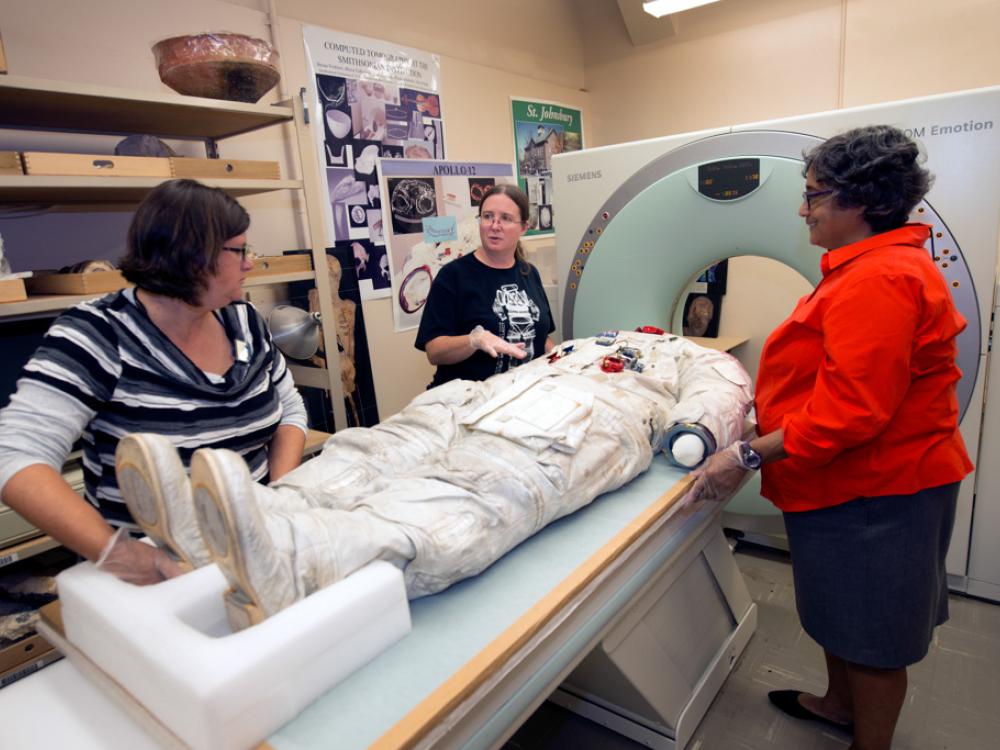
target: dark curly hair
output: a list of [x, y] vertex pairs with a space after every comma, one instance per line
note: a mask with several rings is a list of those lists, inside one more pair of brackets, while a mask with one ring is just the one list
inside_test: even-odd
[[161, 183], [148, 194], [139, 205], [128, 230], [127, 252], [119, 264], [124, 277], [141, 289], [196, 305], [208, 282], [208, 275], [215, 271], [223, 242], [245, 233], [250, 223], [250, 216], [240, 204], [221, 189], [209, 187], [190, 179], [178, 179]]
[[920, 154], [917, 144], [899, 129], [888, 125], [873, 125], [850, 130], [829, 139], [804, 154], [803, 177], [811, 169], [815, 180], [824, 187], [834, 190], [837, 204], [843, 208], [864, 207], [863, 218], [876, 233], [892, 230], [906, 223], [911, 212], [927, 193], [933, 180], [932, 174], [918, 163]]

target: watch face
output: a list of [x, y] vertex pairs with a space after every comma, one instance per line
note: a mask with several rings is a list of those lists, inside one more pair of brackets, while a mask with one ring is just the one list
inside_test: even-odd
[[753, 469], [759, 469], [762, 464], [762, 457], [750, 446], [749, 442], [744, 442], [740, 444], [740, 453], [741, 461], [746, 468]]

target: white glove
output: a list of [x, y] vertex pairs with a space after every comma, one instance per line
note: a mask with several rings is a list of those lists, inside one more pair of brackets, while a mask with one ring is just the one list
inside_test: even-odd
[[120, 528], [109, 540], [96, 563], [96, 567], [112, 574], [125, 582], [141, 585], [155, 584], [181, 574], [185, 571], [160, 548], [131, 538], [126, 529]]
[[477, 325], [469, 334], [470, 343], [474, 350], [481, 350], [495, 358], [503, 353], [520, 360], [527, 356], [524, 343], [513, 344], [484, 329], [481, 325]]
[[740, 486], [749, 471], [740, 463], [740, 449], [737, 441], [726, 448], [715, 453], [690, 475], [696, 479], [680, 503], [682, 507], [698, 500], [719, 501], [728, 500]]

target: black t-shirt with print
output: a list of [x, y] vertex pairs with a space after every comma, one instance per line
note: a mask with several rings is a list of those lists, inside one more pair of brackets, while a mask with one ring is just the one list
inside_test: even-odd
[[496, 359], [478, 349], [468, 358], [456, 364], [438, 366], [430, 388], [458, 378], [480, 381], [544, 354], [545, 339], [556, 329], [538, 271], [534, 266], [529, 265], [527, 274], [522, 273], [524, 266], [520, 262], [507, 269], [495, 269], [484, 264], [471, 253], [444, 265], [434, 279], [422, 316], [415, 344], [418, 349], [425, 350], [428, 342], [439, 336], [466, 335], [477, 325], [513, 343], [523, 342], [528, 355], [524, 360], [517, 360], [503, 354]]

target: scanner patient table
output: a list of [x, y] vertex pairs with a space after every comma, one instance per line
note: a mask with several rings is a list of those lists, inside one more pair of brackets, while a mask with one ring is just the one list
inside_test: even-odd
[[[652, 747], [684, 748], [756, 626], [756, 610], [719, 527], [721, 504], [674, 505], [690, 482], [660, 454], [642, 476], [540, 531], [476, 577], [458, 583], [440, 594], [411, 601], [412, 632], [319, 698], [261, 745], [278, 749], [437, 747], [487, 748], [500, 746], [546, 697]], [[112, 701], [77, 674], [97, 669], [63, 642], [72, 656], [0, 691], [4, 744], [84, 747], [162, 747], [171, 743], [162, 726], [123, 696]], [[59, 644], [58, 628], [51, 621], [39, 628]]]

